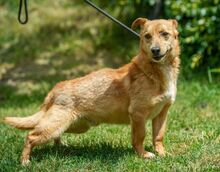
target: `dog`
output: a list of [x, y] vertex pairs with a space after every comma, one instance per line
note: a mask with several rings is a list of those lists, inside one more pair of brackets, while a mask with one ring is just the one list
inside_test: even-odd
[[21, 158], [21, 163], [26, 166], [29, 162], [31, 151], [35, 146], [48, 142], [50, 140], [54, 140], [57, 145], [62, 143], [60, 137], [64, 132], [69, 133], [84, 133], [91, 127], [96, 126], [102, 123], [115, 124], [131, 124], [132, 145], [137, 154], [144, 158], [152, 158], [156, 155], [145, 150], [143, 144], [145, 136], [145, 124], [146, 120], [152, 120], [153, 145], [156, 153], [161, 156], [164, 156], [166, 152], [163, 145], [163, 140], [165, 132], [168, 110], [175, 100], [177, 88], [176, 88], [180, 62], [180, 51], [178, 37], [178, 24], [176, 20], [166, 20], [162, 19], [156, 20], [149, 20], [145, 18], [138, 18], [132, 24], [132, 30], [140, 26], [140, 47], [138, 55], [133, 58], [131, 62], [117, 69], [102, 69], [79, 78], [58, 83], [47, 95], [39, 111], [33, 115], [28, 117], [5, 117], [4, 122], [17, 128], [31, 130], [27, 135]]

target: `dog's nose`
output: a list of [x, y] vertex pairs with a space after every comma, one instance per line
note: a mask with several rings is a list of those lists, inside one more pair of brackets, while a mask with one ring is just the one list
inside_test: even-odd
[[153, 54], [154, 55], [156, 56], [160, 54], [160, 47], [156, 46], [157, 47], [153, 47], [152, 46], [151, 51]]

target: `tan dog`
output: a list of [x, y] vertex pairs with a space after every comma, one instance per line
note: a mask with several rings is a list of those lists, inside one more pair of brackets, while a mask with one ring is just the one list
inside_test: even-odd
[[176, 93], [176, 86], [179, 64], [179, 56], [180, 52], [178, 39], [177, 24], [176, 20], [149, 20], [142, 18], [138, 18], [132, 23], [132, 28], [139, 26], [141, 27], [140, 40], [140, 52], [130, 63], [118, 69], [105, 69], [97, 71], [83, 77], [72, 80], [60, 82], [49, 92], [39, 112], [31, 116], [23, 118], [13, 117], [6, 117], [4, 122], [17, 128], [24, 129], [32, 129], [27, 136], [21, 158], [22, 164], [27, 164], [29, 161], [30, 154], [33, 147], [44, 143], [52, 139], [57, 143], [61, 143], [60, 137], [64, 132], [73, 133], [82, 133], [87, 131], [91, 126], [95, 126], [101, 123], [122, 124], [131, 124], [132, 138], [132, 144], [139, 156], [146, 158], [151, 158], [156, 156], [152, 153], [145, 151], [143, 144], [145, 136], [145, 121], [149, 119], [153, 120], [153, 144], [156, 152], [160, 155], [165, 155], [165, 151], [162, 143], [164, 135], [168, 109], [175, 99]]

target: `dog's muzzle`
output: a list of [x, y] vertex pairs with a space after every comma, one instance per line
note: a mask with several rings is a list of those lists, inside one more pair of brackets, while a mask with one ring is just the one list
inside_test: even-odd
[[156, 53], [153, 53], [153, 57], [152, 55], [154, 61], [158, 62], [162, 60], [167, 54], [170, 50], [171, 52], [171, 47], [170, 49], [166, 49], [168, 50], [163, 54], [160, 54], [160, 52], [155, 54]]
[[166, 55], [168, 51], [167, 50], [164, 54], [160, 55], [153, 55], [153, 60], [155, 61], [159, 61], [163, 59]]
[[156, 61], [160, 61], [164, 56], [165, 58], [166, 52], [165, 54], [156, 56], [153, 56], [153, 59]]
[[161, 51], [159, 46], [155, 46], [151, 48], [151, 53], [152, 51], [153, 58], [155, 61], [159, 61], [165, 56], [167, 52], [161, 55]]

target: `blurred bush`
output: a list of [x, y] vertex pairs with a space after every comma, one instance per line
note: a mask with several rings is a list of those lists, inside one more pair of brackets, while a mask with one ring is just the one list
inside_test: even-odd
[[[179, 23], [179, 28], [182, 51], [181, 57], [183, 65], [183, 70], [188, 74], [192, 73], [192, 70], [197, 71], [206, 71], [207, 67], [214, 68], [220, 67], [220, 0], [175, 0], [177, 1], [169, 0], [110, 0], [106, 1], [98, 0], [92, 0], [92, 2], [96, 3], [121, 21], [125, 23], [129, 26], [131, 25], [132, 21], [138, 17], [146, 17], [150, 19], [159, 18], [175, 18]], [[115, 45], [115, 43], [121, 41], [121, 45], [126, 49], [128, 54], [133, 54], [130, 47], [134, 46], [133, 41], [129, 41], [134, 38], [129, 33], [110, 22], [109, 27], [103, 26], [102, 30], [96, 38], [99, 45], [109, 47], [109, 44]], [[10, 1], [0, 0], [0, 21], [9, 20], [17, 14], [19, 1]], [[37, 0], [35, 1], [28, 1], [29, 5], [34, 2], [38, 5], [46, 8], [43, 0]], [[77, 0], [67, 5], [75, 7], [74, 4], [79, 3], [86, 6], [82, 0]], [[10, 12], [7, 17], [4, 12], [5, 6]], [[34, 13], [34, 8], [30, 8], [29, 13]], [[56, 3], [63, 5], [62, 1], [60, 0]], [[4, 39], [11, 34], [7, 33], [8, 35], [4, 34]], [[6, 32], [8, 30], [3, 27], [6, 27], [0, 25]], [[2, 42], [3, 38], [0, 38], [0, 42]]]
[[[179, 29], [181, 34], [182, 52], [182, 58], [185, 63], [189, 65], [190, 68], [203, 70], [204, 68], [211, 67], [211, 68], [220, 66], [220, 31], [220, 0], [202, 0], [204, 1], [198, 0], [177, 0], [179, 1], [165, 0], [165, 6], [164, 11], [165, 17], [171, 18], [175, 18], [179, 21], [180, 25]], [[190, 60], [189, 64], [186, 62]]]
[[96, 2], [103, 7], [108, 9], [113, 15], [129, 25], [131, 24], [132, 20], [138, 17], [146, 17], [151, 19], [156, 18], [172, 18], [176, 19], [179, 23], [179, 28], [180, 36], [181, 40], [182, 52], [181, 58], [184, 65], [184, 71], [190, 72], [193, 70], [206, 71], [207, 67], [211, 67], [212, 68], [220, 66], [220, 0], [179, 0], [175, 1], [171, 0], [117, 0], [112, 0], [106, 1], [96, 0]]

